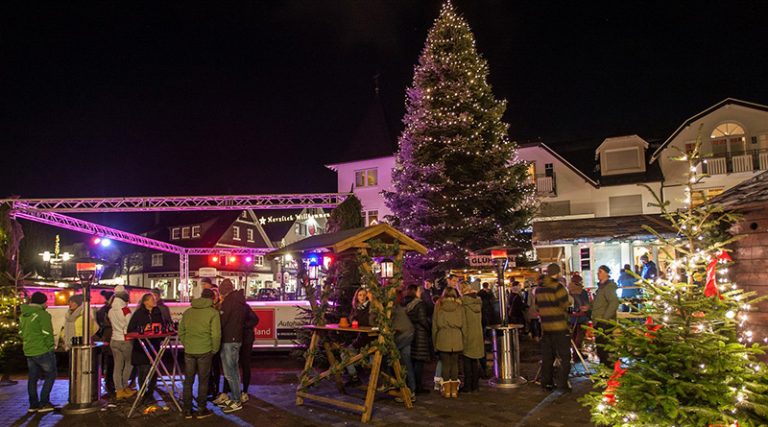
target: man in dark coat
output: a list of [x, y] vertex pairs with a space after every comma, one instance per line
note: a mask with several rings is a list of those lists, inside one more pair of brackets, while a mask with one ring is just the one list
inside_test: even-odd
[[432, 352], [430, 340], [431, 336], [431, 328], [427, 312], [427, 306], [423, 301], [422, 297], [424, 293], [417, 285], [411, 285], [407, 288], [405, 296], [402, 302], [409, 319], [414, 327], [414, 334], [411, 346], [411, 358], [414, 369], [415, 393], [420, 394], [429, 393], [429, 390], [423, 387], [422, 378], [424, 363], [430, 361]]
[[243, 290], [234, 291], [234, 286], [229, 279], [224, 279], [219, 287], [222, 298], [221, 311], [222, 343], [221, 351], [222, 369], [230, 388], [229, 400], [220, 405], [224, 413], [231, 413], [242, 409], [241, 396], [241, 379], [239, 369], [239, 360], [243, 337], [243, 327], [246, 315], [245, 310], [246, 304]]

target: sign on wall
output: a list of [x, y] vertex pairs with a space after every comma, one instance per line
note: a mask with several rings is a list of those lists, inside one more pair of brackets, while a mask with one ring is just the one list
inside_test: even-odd
[[254, 313], [258, 316], [259, 320], [258, 324], [254, 329], [255, 340], [273, 340], [277, 338], [275, 323], [275, 309], [269, 308], [252, 308]]

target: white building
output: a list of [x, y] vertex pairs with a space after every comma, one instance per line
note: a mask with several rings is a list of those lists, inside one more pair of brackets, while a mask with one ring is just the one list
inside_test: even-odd
[[[714, 155], [701, 169], [710, 174], [698, 187], [693, 197], [695, 203], [722, 192], [768, 168], [768, 107], [734, 99], [726, 99], [689, 119], [663, 142], [630, 135], [561, 144], [554, 148], [543, 143], [523, 144], [518, 148], [518, 157], [530, 163], [530, 178], [535, 182], [541, 206], [533, 225], [533, 241], [537, 258], [543, 262], [562, 262], [568, 271], [581, 271], [587, 281], [594, 281], [596, 268], [604, 264], [612, 268], [614, 279], [625, 263], [637, 267], [641, 255], [649, 253], [662, 270], [668, 262], [664, 249], [652, 244], [656, 237], [643, 227], [648, 226], [661, 233], [671, 233], [661, 215], [652, 192], [671, 203], [672, 208], [682, 207], [685, 168], [667, 159], [676, 154], [676, 149], [688, 150], [701, 130], [704, 152]], [[338, 174], [338, 192], [353, 191], [362, 203], [366, 224], [380, 220], [389, 213], [381, 192], [392, 189], [391, 177], [396, 157], [381, 155], [365, 159], [335, 163], [327, 166]]]

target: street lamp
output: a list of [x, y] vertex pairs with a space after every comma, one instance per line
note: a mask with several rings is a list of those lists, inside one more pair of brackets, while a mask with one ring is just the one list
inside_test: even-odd
[[39, 253], [44, 262], [48, 263], [49, 271], [50, 276], [55, 279], [60, 279], [64, 262], [68, 262], [73, 256], [67, 252], [60, 253], [60, 236], [56, 234], [55, 241], [54, 252], [46, 251]]

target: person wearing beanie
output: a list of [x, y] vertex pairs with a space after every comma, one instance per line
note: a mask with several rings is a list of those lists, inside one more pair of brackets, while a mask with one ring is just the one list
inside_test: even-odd
[[196, 374], [198, 378], [198, 386], [197, 403], [198, 411], [196, 415], [198, 419], [206, 418], [213, 415], [206, 405], [211, 367], [213, 355], [219, 351], [221, 343], [221, 333], [220, 314], [213, 306], [214, 292], [210, 289], [203, 289], [200, 297], [193, 300], [190, 308], [183, 313], [179, 326], [178, 336], [185, 349], [184, 358], [185, 379], [183, 389], [183, 408], [185, 420], [193, 418], [192, 405], [193, 394], [192, 390]]
[[228, 278], [221, 282], [219, 288], [222, 299], [221, 308], [221, 322], [222, 334], [221, 359], [222, 369], [230, 390], [229, 399], [223, 402], [219, 401], [222, 396], [220, 395], [217, 403], [225, 413], [231, 413], [242, 409], [241, 398], [241, 379], [239, 371], [239, 357], [243, 339], [243, 326], [245, 322], [245, 311], [247, 304], [242, 290], [235, 291], [233, 283]]
[[[54, 339], [51, 315], [46, 310], [47, 296], [40, 292], [34, 292], [31, 297], [28, 304], [21, 305], [21, 315], [19, 321], [19, 328], [22, 341], [23, 352], [27, 360], [28, 370], [28, 388], [29, 407], [28, 412], [52, 412], [55, 408], [50, 402], [50, 394], [56, 378], [57, 372], [56, 359], [54, 351]], [[44, 380], [39, 397], [37, 391], [37, 384], [40, 379]]]
[[[534, 302], [535, 308], [540, 315], [542, 331], [541, 348], [542, 356], [541, 383], [544, 388], [551, 391], [556, 388], [564, 392], [571, 391], [568, 382], [568, 376], [570, 372], [570, 337], [568, 325], [568, 312], [569, 302], [568, 293], [559, 281], [562, 269], [556, 263], [552, 263], [546, 269], [547, 273], [543, 280], [543, 284], [536, 290]], [[561, 362], [556, 380], [554, 376], [554, 364], [557, 357]]]
[[[617, 310], [619, 306], [619, 300], [616, 293], [617, 287], [616, 283], [610, 277], [611, 270], [608, 266], [602, 265], [598, 268], [598, 289], [594, 297], [592, 304], [592, 318], [595, 323], [595, 329], [606, 331], [610, 331], [612, 327], [608, 321], [615, 321], [617, 317]], [[612, 365], [609, 352], [604, 347], [607, 342], [607, 338], [600, 334], [595, 334], [595, 338], [597, 349], [597, 354], [602, 364], [610, 368]]]
[[115, 395], [118, 400], [129, 398], [135, 395], [136, 391], [128, 386], [129, 379], [133, 368], [131, 361], [131, 357], [133, 344], [124, 337], [128, 331], [128, 327], [132, 312], [128, 306], [128, 294], [122, 286], [117, 286], [111, 304], [108, 314], [108, 318], [112, 328], [112, 332], [110, 342], [110, 347], [113, 357], [114, 368], [113, 369], [113, 381], [115, 389]]

